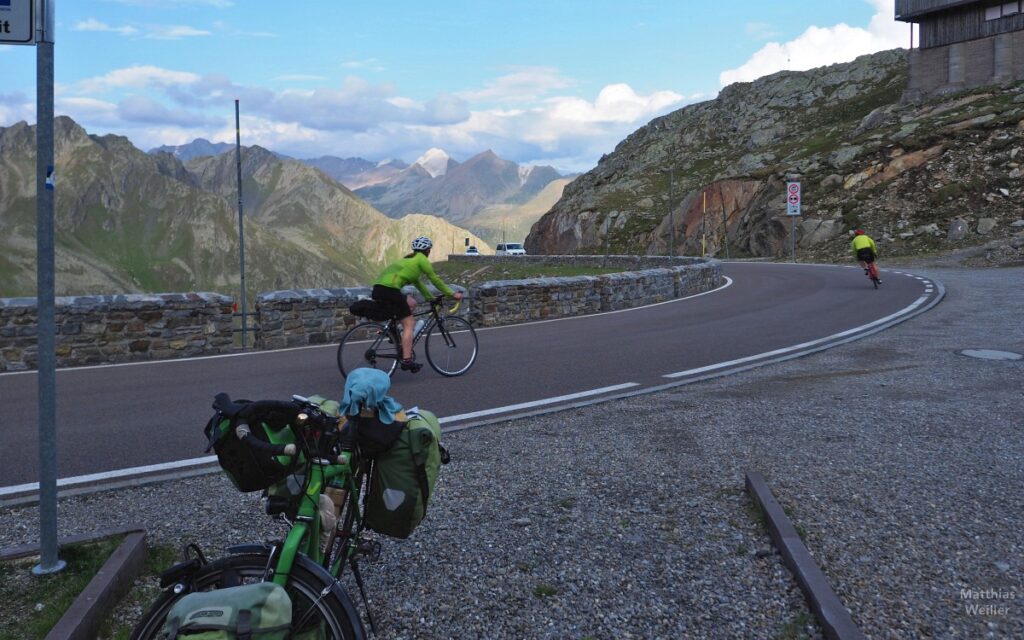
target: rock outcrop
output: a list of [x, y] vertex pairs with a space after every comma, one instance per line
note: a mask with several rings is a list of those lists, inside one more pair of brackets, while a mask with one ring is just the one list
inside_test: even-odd
[[[529, 253], [667, 253], [692, 255], [777, 256], [788, 254], [791, 221], [785, 214], [785, 182], [800, 181], [803, 189], [802, 215], [797, 224], [797, 244], [804, 258], [826, 260], [846, 259], [851, 230], [862, 226], [880, 242], [886, 255], [910, 255], [961, 248], [999, 240], [1008, 245], [1022, 230], [1009, 225], [1020, 217], [1020, 197], [1024, 188], [1024, 85], [1007, 85], [915, 103], [900, 102], [906, 85], [905, 51], [895, 50], [858, 58], [855, 62], [800, 72], [785, 72], [725, 88], [716, 99], [688, 107], [654, 120], [625, 139], [593, 169], [567, 186], [560, 201], [533, 226], [525, 244]], [[1012, 249], [998, 254], [1024, 260], [1024, 255]]]

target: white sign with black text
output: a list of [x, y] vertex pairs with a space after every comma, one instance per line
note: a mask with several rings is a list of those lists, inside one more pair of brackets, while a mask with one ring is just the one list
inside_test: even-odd
[[31, 45], [35, 43], [34, 9], [36, 0], [0, 0], [0, 44], [23, 45]]

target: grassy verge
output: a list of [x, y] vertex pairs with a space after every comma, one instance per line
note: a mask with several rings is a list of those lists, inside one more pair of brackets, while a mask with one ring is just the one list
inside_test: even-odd
[[29, 557], [0, 563], [0, 593], [4, 593], [4, 605], [0, 614], [0, 640], [25, 640], [43, 638], [56, 624], [85, 587], [121, 542], [124, 537], [119, 537], [92, 543], [71, 546], [61, 549], [60, 557], [67, 562], [67, 567], [59, 573], [40, 576], [32, 575], [31, 570], [39, 561], [39, 557]]
[[128, 640], [135, 624], [139, 618], [156, 600], [160, 594], [159, 583], [159, 576], [161, 572], [180, 561], [180, 553], [171, 546], [153, 546], [149, 544], [144, 565], [133, 585], [100, 627], [97, 634], [97, 640]]

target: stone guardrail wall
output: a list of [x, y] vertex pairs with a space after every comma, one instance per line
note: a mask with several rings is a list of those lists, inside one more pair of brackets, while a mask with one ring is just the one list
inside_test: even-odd
[[[526, 261], [547, 264], [625, 268], [632, 271], [603, 275], [486, 282], [462, 291], [467, 294], [458, 313], [477, 326], [494, 326], [588, 314], [634, 307], [668, 300], [713, 289], [722, 283], [721, 263], [698, 258], [647, 256], [526, 256], [507, 257], [450, 255], [449, 260], [476, 264]], [[266, 349], [322, 344], [338, 341], [357, 320], [347, 312], [348, 306], [358, 298], [370, 296], [370, 287], [280, 291], [259, 295], [256, 304], [258, 347]], [[413, 286], [405, 289], [422, 301], [420, 294]]]
[[[58, 297], [55, 301], [56, 336], [56, 362], [58, 367], [165, 359], [222, 353], [234, 350], [232, 307], [233, 302], [230, 297], [214, 293], [182, 293], [178, 294], [158, 294]], [[36, 369], [38, 362], [36, 298], [0, 298], [0, 372]]]
[[[721, 265], [718, 261], [695, 258], [648, 256], [526, 256], [508, 257], [452, 255], [450, 260], [477, 264], [511, 262], [623, 268], [629, 271], [604, 275], [486, 282], [469, 289], [458, 313], [478, 326], [493, 326], [603, 312], [640, 306], [711, 290], [722, 283]], [[237, 350], [233, 336], [233, 299], [213, 292], [179, 294], [58, 297], [56, 301], [57, 339], [57, 367], [164, 359], [225, 353]], [[368, 287], [265, 292], [256, 298], [253, 330], [255, 348], [272, 349], [335, 343], [357, 320], [346, 310], [352, 302], [371, 293]], [[0, 299], [0, 372], [34, 369], [37, 364], [37, 311], [35, 298]], [[421, 298], [413, 286], [406, 291]]]

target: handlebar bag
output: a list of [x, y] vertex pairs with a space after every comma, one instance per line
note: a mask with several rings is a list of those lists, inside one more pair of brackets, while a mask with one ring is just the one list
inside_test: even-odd
[[366, 318], [375, 321], [385, 321], [391, 319], [391, 314], [380, 306], [377, 301], [370, 299], [360, 299], [349, 305], [349, 312], [356, 317]]
[[428, 503], [433, 491], [441, 465], [448, 462], [448, 453], [440, 444], [441, 429], [438, 419], [432, 412], [422, 410], [415, 412], [407, 410], [408, 420], [390, 448], [375, 457], [372, 467], [364, 521], [367, 527], [382, 534], [402, 539], [407, 538], [425, 517]]
[[234, 429], [243, 422], [249, 425], [251, 436], [275, 444], [288, 444], [297, 442], [291, 424], [301, 410], [296, 403], [279, 401], [260, 401], [254, 402], [241, 400], [234, 403], [245, 405], [235, 416], [229, 416], [219, 410], [212, 416], [205, 428], [208, 443], [207, 452], [212, 448], [224, 473], [241, 492], [249, 492], [263, 490], [277, 483], [295, 471], [302, 461], [301, 453], [294, 456], [278, 455], [254, 449], [237, 437]]
[[254, 640], [283, 640], [289, 637], [292, 620], [292, 603], [285, 589], [273, 582], [261, 582], [203, 592], [195, 592], [184, 596], [173, 605], [169, 612], [160, 637], [170, 640], [178, 639], [229, 640], [244, 638]]

